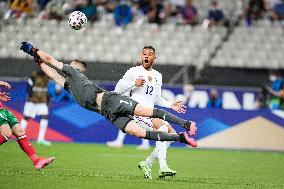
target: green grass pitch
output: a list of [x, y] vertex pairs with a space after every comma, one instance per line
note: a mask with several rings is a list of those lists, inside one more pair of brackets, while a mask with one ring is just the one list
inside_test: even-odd
[[109, 148], [104, 145], [90, 144], [80, 144], [54, 143], [50, 148], [33, 144], [40, 155], [52, 155], [56, 156], [55, 162], [41, 171], [35, 171], [30, 161], [19, 148], [16, 142], [12, 141], [0, 146], [0, 188], [40, 189], [51, 188], [69, 189], [93, 188], [114, 189], [119, 188], [150, 189], [181, 188], [185, 189], [190, 188], [275, 188], [284, 188], [284, 153], [266, 152], [230, 151], [212, 150], [207, 150], [179, 148], [170, 148], [168, 152], [168, 156], [167, 160], [169, 165], [178, 172], [176, 176], [163, 179], [158, 179], [158, 162], [155, 163], [152, 170], [153, 180], [147, 180], [143, 179], [142, 173], [137, 167], [138, 162], [144, 159], [151, 151], [142, 151], [136, 150], [134, 146], [130, 146], [120, 149], [113, 149]]

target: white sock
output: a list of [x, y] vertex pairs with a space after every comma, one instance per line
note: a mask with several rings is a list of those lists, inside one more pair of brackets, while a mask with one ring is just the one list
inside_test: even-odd
[[115, 143], [123, 144], [126, 134], [127, 133], [124, 133], [120, 130], [119, 129], [118, 135], [115, 141], [117, 142]]
[[40, 123], [40, 127], [37, 141], [43, 141], [45, 137], [46, 131], [48, 124], [48, 120], [46, 119], [41, 119]]
[[22, 119], [20, 123], [21, 128], [24, 130], [26, 130], [27, 126], [27, 122], [28, 123], [25, 119]]
[[155, 148], [153, 152], [148, 156], [146, 160], [145, 160], [147, 164], [151, 167], [154, 162], [158, 157], [157, 149]]
[[[169, 142], [165, 141], [164, 142], [158, 141], [156, 143], [157, 152], [160, 166], [160, 170], [161, 169], [167, 166], [166, 159], [166, 155]], [[159, 131], [167, 132], [168, 131], [168, 127], [165, 125], [161, 126], [158, 130]]]
[[168, 142], [166, 141], [162, 142], [158, 141], [156, 143], [157, 153], [159, 161], [160, 169], [161, 169], [167, 166], [166, 160], [167, 146]]

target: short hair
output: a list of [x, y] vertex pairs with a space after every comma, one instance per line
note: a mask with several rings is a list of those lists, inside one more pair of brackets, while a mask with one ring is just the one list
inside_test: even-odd
[[72, 60], [74, 61], [81, 64], [86, 70], [87, 66], [86, 62], [80, 60], [74, 59], [76, 60]]
[[152, 46], [144, 46], [142, 50], [146, 49], [150, 49], [154, 51], [155, 54], [155, 48]]

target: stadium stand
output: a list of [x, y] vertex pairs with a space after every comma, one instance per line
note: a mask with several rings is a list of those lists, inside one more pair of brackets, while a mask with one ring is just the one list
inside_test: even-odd
[[[140, 22], [138, 18], [134, 18], [132, 22], [125, 27], [120, 28], [115, 26], [112, 13], [104, 11], [97, 21], [89, 23], [85, 30], [81, 31], [75, 31], [70, 28], [65, 20], [60, 21], [55, 19], [46, 20], [37, 18], [0, 20], [1, 27], [0, 32], [1, 45], [0, 50], [0, 58], [9, 62], [16, 60], [30, 59], [30, 57], [21, 52], [18, 53], [19, 42], [27, 40], [61, 60], [65, 61], [80, 58], [92, 63], [103, 64], [109, 64], [112, 68], [121, 66], [125, 68], [132, 64], [139, 62], [139, 53], [142, 47], [147, 44], [153, 45], [157, 50], [157, 59], [156, 64], [162, 69], [170, 65], [173, 69], [169, 76], [165, 76], [170, 83], [183, 83], [181, 79], [177, 77], [173, 77], [174, 74], [181, 73], [180, 76], [184, 73], [190, 78], [190, 82], [207, 84], [232, 85], [240, 85], [257, 86], [264, 80], [258, 79], [270, 69], [279, 69], [284, 68], [283, 60], [284, 56], [283, 52], [284, 46], [283, 29], [279, 23], [272, 23], [267, 19], [261, 19], [248, 26], [244, 18], [245, 14], [243, 11], [245, 1], [223, 0], [218, 1], [227, 18], [229, 19], [231, 24], [228, 28], [222, 26], [208, 27], [201, 23], [206, 19], [211, 1], [205, 0], [199, 0], [193, 1], [198, 11], [199, 23], [197, 26], [184, 25], [177, 22], [165, 21], [160, 25], [147, 23], [147, 21]], [[237, 81], [230, 78], [231, 75], [241, 75], [246, 76], [249, 69], [251, 79], [239, 80]], [[178, 1], [170, 1], [173, 6], [177, 6]], [[96, 79], [104, 80], [105, 77], [101, 77]], [[178, 78], [174, 81], [169, 78]], [[114, 70], [109, 67], [109, 72]], [[106, 76], [107, 80], [112, 79]]]
[[265, 68], [274, 69], [283, 68], [283, 63], [284, 56], [283, 52], [284, 46], [283, 29], [279, 26], [268, 23], [266, 21], [262, 21], [257, 25], [253, 27], [239, 26], [235, 28], [233, 32], [230, 36], [228, 40], [223, 44], [221, 49], [218, 52], [215, 58], [214, 57], [210, 65], [217, 66], [234, 67], [261, 68]]
[[[116, 30], [111, 29], [112, 25], [102, 24], [94, 24], [84, 31], [72, 31], [65, 22], [58, 23], [55, 21], [46, 21], [28, 20], [24, 28], [23, 24], [13, 23], [4, 27], [1, 33], [1, 37], [7, 46], [0, 51], [0, 57], [7, 57], [26, 58], [27, 56], [22, 53], [11, 53], [17, 50], [18, 46], [18, 42], [26, 39], [48, 52], [54, 52], [57, 58], [67, 60], [79, 57], [83, 54], [87, 61], [115, 62], [126, 63], [137, 62], [139, 57], [138, 54], [142, 46], [147, 44], [151, 44], [156, 47], [158, 54], [158, 59], [157, 63], [162, 64], [179, 64], [177, 65], [201, 63], [204, 60], [208, 60], [209, 56], [214, 50], [216, 46], [220, 44], [226, 33], [226, 29], [222, 27], [216, 28], [212, 28], [212, 30], [206, 30], [200, 26], [194, 27], [187, 26], [171, 27], [171, 25], [164, 25], [159, 29], [154, 25], [145, 24], [139, 26], [131, 25], [121, 34], [116, 33]], [[202, 60], [197, 59], [201, 50], [202, 52]], [[41, 27], [37, 27], [38, 23]]]

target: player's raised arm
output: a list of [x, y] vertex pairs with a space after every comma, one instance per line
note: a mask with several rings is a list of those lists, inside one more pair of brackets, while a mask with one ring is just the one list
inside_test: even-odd
[[21, 45], [20, 49], [27, 53], [28, 54], [32, 56], [36, 59], [41, 59], [45, 62], [51, 65], [60, 70], [62, 70], [63, 66], [63, 63], [56, 60], [55, 58], [48, 54], [34, 47], [33, 46], [31, 43], [27, 42], [22, 42]]
[[48, 54], [40, 50], [38, 50], [37, 53], [38, 56], [46, 63], [50, 64], [60, 70], [62, 70], [63, 66], [63, 63], [56, 60], [55, 58]]
[[62, 76], [54, 69], [44, 63], [42, 63], [41, 62], [40, 67], [43, 71], [44, 72], [52, 79], [58, 84], [63, 87], [64, 87], [64, 86], [66, 79]]
[[160, 78], [158, 80], [158, 85], [160, 85], [157, 90], [158, 90], [157, 95], [155, 99], [155, 105], [161, 106], [162, 107], [171, 108], [177, 112], [180, 113], [185, 113], [186, 111], [186, 107], [187, 106], [183, 105], [181, 101], [170, 102], [165, 99], [161, 96], [162, 77], [161, 75]]

